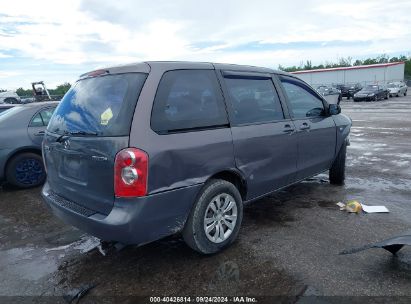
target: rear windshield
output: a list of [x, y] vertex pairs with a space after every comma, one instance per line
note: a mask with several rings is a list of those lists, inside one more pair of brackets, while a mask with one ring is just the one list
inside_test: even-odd
[[5, 110], [0, 113], [0, 121], [6, 120], [7, 118], [12, 116], [24, 109], [23, 108], [22, 106], [17, 106], [7, 109], [6, 110], [2, 109], [0, 111], [3, 110]]
[[80, 80], [74, 84], [72, 88], [66, 93], [53, 115], [47, 129], [48, 131], [59, 134], [63, 134], [67, 132], [81, 132], [93, 134], [100, 136], [124, 136], [129, 135], [131, 122], [137, 100], [147, 75], [139, 73], [110, 75]]

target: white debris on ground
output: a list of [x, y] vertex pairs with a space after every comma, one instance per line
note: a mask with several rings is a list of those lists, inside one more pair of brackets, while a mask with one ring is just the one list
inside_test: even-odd
[[81, 239], [70, 244], [59, 246], [60, 247], [49, 248], [44, 251], [48, 252], [53, 251], [58, 251], [70, 249], [78, 250], [82, 253], [86, 253], [92, 250], [97, 247], [100, 243], [100, 239], [97, 238], [92, 236], [85, 235], [81, 237]]

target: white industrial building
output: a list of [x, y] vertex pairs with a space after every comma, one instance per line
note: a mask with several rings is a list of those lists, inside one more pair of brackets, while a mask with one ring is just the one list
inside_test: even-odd
[[363, 85], [370, 84], [386, 84], [387, 82], [404, 80], [404, 70], [405, 66], [404, 62], [394, 62], [390, 63], [357, 66], [333, 68], [298, 71], [292, 73], [313, 86], [339, 84], [348, 84], [359, 83]]

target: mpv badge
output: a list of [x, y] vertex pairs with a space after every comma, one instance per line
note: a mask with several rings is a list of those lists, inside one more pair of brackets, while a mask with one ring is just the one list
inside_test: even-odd
[[70, 144], [69, 140], [65, 140], [67, 141], [64, 141], [63, 146], [65, 149], [69, 149], [70, 148]]

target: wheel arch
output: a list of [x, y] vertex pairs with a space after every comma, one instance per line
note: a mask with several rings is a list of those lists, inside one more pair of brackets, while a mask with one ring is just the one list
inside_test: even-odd
[[231, 183], [237, 188], [240, 193], [241, 197], [243, 201], [246, 201], [247, 195], [247, 182], [246, 180], [241, 173], [236, 170], [232, 169], [225, 169], [214, 174], [207, 179], [206, 184], [209, 180], [214, 179], [219, 179], [224, 180]]

